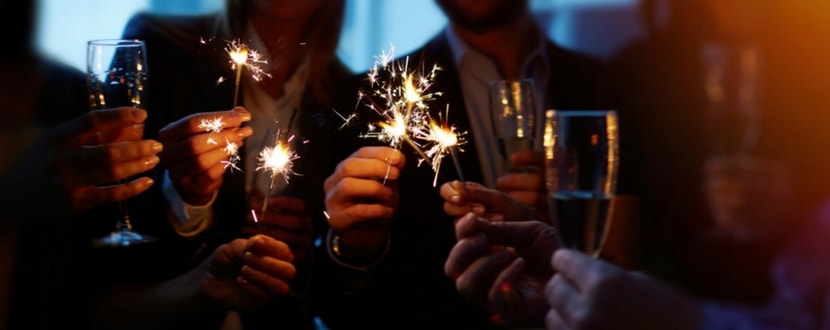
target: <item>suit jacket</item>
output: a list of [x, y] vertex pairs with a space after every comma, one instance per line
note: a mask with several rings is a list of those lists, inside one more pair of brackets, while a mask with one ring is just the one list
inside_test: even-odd
[[[495, 326], [487, 312], [465, 300], [456, 290], [454, 282], [444, 274], [443, 267], [449, 252], [456, 242], [452, 219], [443, 212], [443, 201], [437, 188], [432, 186], [434, 174], [428, 166], [418, 167], [416, 155], [406, 152], [407, 147], [402, 147], [408, 160], [399, 181], [400, 207], [392, 224], [391, 247], [384, 260], [367, 274], [346, 271], [330, 263], [323, 273], [342, 277], [318, 282], [318, 288], [327, 299], [317, 299], [321, 317], [332, 328], [385, 328], [408, 329], [440, 328], [455, 329], [483, 329]], [[602, 69], [598, 61], [566, 50], [548, 41], [546, 45], [552, 68], [546, 104], [547, 108], [596, 109], [602, 106]], [[443, 68], [436, 78], [430, 90], [444, 92], [431, 108], [444, 110], [444, 102], [448, 102], [451, 110], [449, 120], [462, 131], [470, 129], [458, 74], [447, 39], [442, 32], [421, 48], [407, 55], [411, 64], [416, 63], [431, 67], [434, 63]], [[467, 180], [481, 182], [481, 168], [473, 147], [468, 147], [465, 152], [458, 154]], [[438, 184], [455, 179], [455, 170], [450, 162], [445, 161]], [[360, 289], [354, 290], [356, 282]]]

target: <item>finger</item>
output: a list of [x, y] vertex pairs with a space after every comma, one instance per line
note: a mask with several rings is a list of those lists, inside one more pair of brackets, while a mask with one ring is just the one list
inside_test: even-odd
[[96, 146], [88, 146], [73, 150], [65, 156], [65, 160], [70, 162], [79, 168], [96, 168], [108, 164], [116, 164], [127, 161], [143, 158], [157, 154], [162, 151], [164, 145], [151, 139], [138, 142], [121, 142]]
[[82, 169], [71, 172], [71, 176], [66, 181], [75, 186], [98, 185], [112, 183], [127, 178], [131, 176], [147, 172], [156, 166], [160, 161], [158, 157], [154, 155], [142, 159], [138, 159], [108, 166], [88, 169]]
[[330, 189], [339, 182], [347, 178], [354, 178], [372, 180], [379, 180], [385, 178], [392, 180], [397, 180], [400, 174], [400, 169], [383, 160], [375, 159], [353, 158], [347, 158], [339, 163], [333, 175], [328, 178], [325, 183], [326, 189]]
[[540, 168], [542, 168], [544, 165], [545, 158], [543, 153], [541, 152], [530, 150], [520, 150], [511, 154], [510, 159], [510, 163], [521, 166], [534, 166]]
[[145, 124], [135, 124], [133, 125], [121, 126], [91, 131], [82, 134], [77, 138], [81, 145], [86, 146], [131, 141], [135, 142], [142, 139], [144, 132]]
[[138, 195], [150, 188], [154, 182], [151, 178], [142, 177], [125, 184], [121, 184], [101, 187], [87, 187], [79, 190], [73, 193], [73, 208], [77, 212], [86, 210], [94, 206], [122, 201]]
[[517, 258], [498, 274], [488, 294], [488, 298], [492, 305], [494, 310], [506, 316], [514, 316], [525, 315], [524, 306], [521, 295], [518, 291], [514, 284], [520, 278], [524, 271], [526, 263], [523, 258]]
[[486, 237], [480, 234], [458, 240], [451, 250], [445, 263], [445, 274], [451, 278], [457, 280], [470, 266], [477, 259], [491, 253], [490, 245]]
[[[286, 280], [273, 276], [267, 273], [254, 268], [248, 265], [244, 265], [241, 269], [240, 276], [246, 283], [253, 285], [271, 295], [282, 296], [288, 294], [290, 291], [290, 287]], [[293, 270], [293, 265], [289, 265]]]
[[[219, 165], [223, 170], [225, 165], [221, 162], [228, 160], [228, 154], [223, 150], [219, 149], [215, 149], [201, 154], [188, 157], [181, 159], [171, 159], [170, 154], [166, 152], [161, 155], [162, 159], [170, 173], [171, 177], [179, 177], [192, 175], [209, 170]], [[210, 174], [217, 174], [215, 171]]]
[[498, 190], [505, 191], [512, 191], [516, 190], [523, 191], [541, 191], [543, 186], [543, 179], [541, 175], [533, 173], [529, 174], [519, 173], [510, 173], [498, 178], [496, 186]]
[[244, 122], [251, 121], [251, 114], [242, 107], [237, 107], [227, 111], [209, 112], [193, 114], [183, 118], [166, 126], [159, 131], [159, 139], [163, 141], [176, 141], [181, 140], [189, 136], [208, 132], [210, 123], [221, 123], [216, 128], [226, 129], [238, 127]]
[[[534, 240], [543, 239], [558, 241], [556, 230], [554, 227], [540, 221], [490, 221], [477, 217], [475, 227], [477, 231], [485, 233], [492, 244], [499, 244], [517, 247], [519, 248], [533, 244]], [[557, 246], [556, 241], [550, 246]]]
[[473, 299], [473, 301], [486, 302], [487, 296], [497, 277], [516, 257], [507, 249], [500, 249], [495, 252], [484, 255], [474, 260], [469, 266], [456, 280], [456, 286], [458, 291], [464, 296]]
[[546, 316], [545, 323], [547, 330], [568, 330], [573, 329], [567, 325], [566, 325], [559, 314], [556, 309], [550, 308]]
[[349, 205], [354, 204], [356, 200], [368, 199], [384, 203], [388, 202], [393, 198], [394, 193], [390, 187], [385, 186], [378, 181], [353, 178], [344, 178], [328, 193], [327, 198], [333, 205]]
[[69, 140], [87, 132], [93, 132], [115, 127], [142, 124], [147, 117], [147, 112], [141, 109], [133, 108], [121, 107], [115, 108], [88, 112], [73, 119], [57, 126], [53, 130], [54, 137], [59, 140]]
[[263, 305], [267, 303], [272, 300], [272, 294], [271, 294], [259, 286], [249, 282], [242, 276], [242, 269], [240, 269], [239, 274], [236, 279], [236, 282], [239, 288], [246, 293], [251, 296], [254, 301], [253, 305]]
[[309, 234], [272, 227], [248, 225], [242, 228], [243, 233], [250, 235], [263, 235], [271, 237], [288, 245], [295, 257], [296, 258], [297, 249], [306, 246], [312, 246], [313, 237]]
[[464, 202], [470, 202], [482, 204], [487, 209], [496, 209], [504, 205], [514, 202], [505, 194], [497, 190], [491, 189], [474, 182], [467, 181], [463, 183], [463, 189], [461, 189], [462, 193], [460, 199]]
[[525, 191], [515, 190], [507, 192], [507, 196], [520, 203], [528, 207], [533, 208], [538, 208], [542, 205], [543, 198], [540, 192], [536, 191]]
[[296, 273], [294, 266], [289, 262], [268, 256], [254, 253], [248, 251], [243, 256], [243, 261], [246, 266], [253, 268], [253, 269], [266, 274], [271, 277], [286, 281], [292, 279]]
[[244, 139], [252, 135], [254, 130], [250, 127], [244, 127], [240, 128], [233, 128], [224, 130], [218, 133], [202, 133], [186, 137], [185, 139], [178, 141], [163, 141], [168, 144], [168, 149], [170, 153], [180, 158], [201, 154], [216, 149], [223, 149], [230, 143], [234, 143], [240, 146], [244, 143]]
[[457, 220], [455, 224], [456, 239], [459, 240], [471, 236], [475, 235], [479, 233], [478, 227], [480, 220], [477, 214], [473, 213], [467, 213], [462, 217]]
[[561, 274], [555, 274], [545, 287], [545, 295], [551, 309], [556, 310], [561, 322], [568, 327], [573, 327], [575, 323], [576, 311], [577, 306], [581, 303], [581, 297], [577, 289], [573, 287], [570, 281], [565, 279]]
[[592, 283], [596, 283], [598, 274], [606, 274], [611, 272], [613, 267], [598, 259], [595, 259], [583, 253], [567, 249], [558, 249], [554, 254], [552, 258], [552, 265], [557, 272], [565, 279], [573, 283], [576, 290], [582, 291], [588, 288]]
[[384, 163], [388, 163], [395, 167], [401, 168], [405, 163], [405, 157], [401, 151], [393, 148], [380, 146], [373, 146], [371, 147], [363, 147], [354, 152], [350, 157], [357, 158], [382, 160]]
[[293, 261], [293, 256], [289, 248], [285, 243], [264, 235], [258, 235], [248, 239], [248, 245], [245, 250], [255, 253], [269, 256], [278, 259], [290, 262]]

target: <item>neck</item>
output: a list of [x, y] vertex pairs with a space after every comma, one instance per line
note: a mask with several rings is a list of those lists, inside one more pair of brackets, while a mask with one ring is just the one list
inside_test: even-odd
[[525, 58], [530, 54], [537, 45], [537, 31], [528, 14], [508, 25], [482, 32], [467, 30], [458, 25], [452, 24], [453, 31], [472, 48], [492, 59], [496, 64], [503, 78], [508, 79], [517, 79], [522, 77], [521, 67]]
[[257, 34], [267, 50], [271, 58], [269, 58], [271, 78], [263, 80], [258, 85], [276, 99], [282, 96], [282, 86], [290, 77], [306, 56], [307, 48], [304, 43], [308, 41], [308, 20], [301, 19], [287, 20], [277, 19], [261, 14], [252, 14], [251, 23]]

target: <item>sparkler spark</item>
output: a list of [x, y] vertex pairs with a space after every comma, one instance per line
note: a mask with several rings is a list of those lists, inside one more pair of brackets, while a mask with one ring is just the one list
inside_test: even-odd
[[[263, 59], [261, 54], [242, 42], [238, 38], [228, 42], [225, 49], [230, 58], [231, 69], [235, 71], [236, 75], [235, 82], [234, 105], [238, 105], [238, 94], [241, 75], [243, 68], [247, 68], [251, 73], [251, 77], [256, 81], [261, 81], [265, 77], [272, 77], [269, 73], [262, 69], [262, 65], [268, 63], [267, 60]], [[223, 79], [216, 84], [224, 80]]]
[[275, 146], [271, 147], [265, 147], [260, 153], [257, 159], [259, 163], [256, 170], [263, 170], [270, 173], [271, 177], [271, 182], [269, 189], [274, 188], [276, 178], [281, 175], [287, 184], [291, 175], [298, 175], [293, 170], [294, 161], [300, 158], [294, 151], [289, 148], [288, 143], [293, 139], [293, 136], [286, 142], [277, 139]]
[[[201, 129], [210, 134], [206, 143], [213, 145], [218, 145], [218, 143], [211, 135], [219, 133], [224, 129], [224, 123], [221, 117], [218, 116], [213, 119], [206, 119], [202, 118], [197, 128]], [[225, 169], [229, 168], [242, 171], [237, 165], [241, 158], [238, 154], [238, 150], [239, 148], [237, 144], [226, 139], [226, 145], [222, 148], [230, 158], [220, 163], [224, 164]]]
[[456, 132], [456, 128], [443, 120], [436, 121], [430, 117], [427, 125], [416, 131], [414, 135], [418, 139], [422, 140], [427, 147], [424, 153], [426, 157], [419, 160], [419, 165], [426, 160], [430, 163], [435, 174], [433, 186], [436, 187], [442, 160], [447, 154], [451, 155], [460, 179], [463, 183], [464, 179], [456, 154], [458, 150], [464, 152], [460, 147], [466, 143], [466, 132]]

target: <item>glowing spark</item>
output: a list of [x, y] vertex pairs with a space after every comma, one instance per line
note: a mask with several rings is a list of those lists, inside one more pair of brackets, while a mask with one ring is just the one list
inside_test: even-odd
[[[426, 130], [427, 120], [429, 109], [427, 102], [433, 100], [435, 95], [441, 94], [428, 91], [440, 67], [434, 66], [428, 71], [421, 69], [410, 70], [408, 57], [403, 61], [395, 61], [394, 46], [390, 46], [389, 50], [383, 50], [380, 55], [375, 57], [375, 62], [372, 68], [367, 72], [367, 78], [372, 89], [368, 93], [363, 91], [358, 92], [358, 103], [363, 102], [368, 109], [378, 114], [381, 118], [379, 122], [369, 124], [368, 131], [359, 137], [376, 139], [398, 150], [402, 141], [407, 143], [410, 147], [424, 159], [428, 159], [419, 145], [411, 138], [415, 132]], [[384, 179], [384, 184], [388, 178], [388, 174]]]
[[205, 119], [204, 118], [200, 119], [200, 123], [198, 126], [199, 129], [202, 129], [209, 133], [217, 133], [221, 132], [224, 127], [224, 123], [221, 117], [217, 117], [211, 120]]
[[415, 137], [423, 141], [427, 147], [424, 153], [427, 158], [423, 158], [418, 162], [429, 161], [435, 174], [433, 185], [436, 187], [442, 160], [449, 153], [453, 159], [461, 181], [464, 181], [459, 165], [456, 154], [456, 150], [464, 151], [459, 147], [467, 143], [465, 138], [466, 132], [456, 132], [456, 128], [443, 121], [437, 122], [430, 117], [428, 126], [424, 129], [415, 132]]
[[230, 141], [226, 139], [226, 145], [223, 149], [229, 157], [228, 161], [222, 161], [225, 169], [231, 168], [232, 171], [237, 170], [242, 171], [238, 166], [238, 162], [242, 159], [238, 154], [239, 148], [238, 144]]
[[216, 84], [217, 86], [221, 84], [225, 81], [225, 78], [222, 76], [221, 76], [217, 79]]
[[357, 117], [357, 113], [353, 113], [348, 116], [344, 116], [337, 111], [333, 109], [332, 110], [342, 121], [343, 119], [343, 124], [337, 129], [340, 130], [350, 125], [353, 120]]
[[289, 181], [289, 177], [296, 174], [293, 170], [293, 162], [300, 158], [284, 141], [278, 141], [274, 147], [266, 147], [261, 151], [257, 160], [259, 161], [258, 166], [255, 170], [263, 170], [271, 173], [271, 183], [268, 189], [273, 189], [276, 177], [281, 175], [287, 184]]
[[243, 68], [247, 68], [251, 73], [252, 78], [256, 81], [261, 81], [264, 76], [271, 77], [271, 75], [261, 68], [261, 64], [267, 64], [267, 60], [263, 59], [260, 53], [259, 53], [237, 39], [229, 41], [225, 49], [230, 58], [231, 69], [235, 70], [236, 74], [234, 98], [234, 105], [238, 105], [238, 94], [241, 75]]

